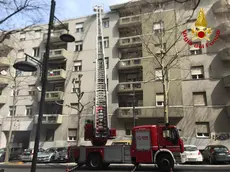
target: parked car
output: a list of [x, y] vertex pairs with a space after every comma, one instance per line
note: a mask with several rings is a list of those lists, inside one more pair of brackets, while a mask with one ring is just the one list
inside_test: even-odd
[[226, 147], [222, 145], [209, 145], [204, 149], [203, 154], [204, 161], [206, 161], [210, 163], [211, 164], [213, 164], [217, 162], [230, 162], [230, 150]]
[[184, 145], [184, 152], [182, 153], [181, 154], [182, 163], [193, 162], [201, 162], [199, 163], [203, 162], [203, 157], [199, 150], [198, 149], [196, 145]]
[[60, 162], [68, 162], [67, 148], [59, 148], [57, 149], [58, 153], [57, 161]]
[[37, 161], [40, 162], [53, 162], [58, 160], [59, 152], [60, 151], [64, 149], [66, 147], [56, 147], [58, 148], [53, 147], [51, 148], [49, 148], [45, 150], [45, 151], [38, 154]]
[[[23, 148], [21, 147], [12, 147], [10, 151], [10, 152], [9, 160], [11, 161], [12, 160], [20, 160], [20, 157], [23, 151]], [[3, 162], [5, 159], [6, 148], [1, 148], [0, 151], [0, 162]]]
[[[35, 149], [25, 149], [21, 156], [21, 161], [25, 162], [29, 162], [32, 161], [34, 150]], [[45, 151], [43, 148], [40, 148], [38, 152], [38, 154]]]

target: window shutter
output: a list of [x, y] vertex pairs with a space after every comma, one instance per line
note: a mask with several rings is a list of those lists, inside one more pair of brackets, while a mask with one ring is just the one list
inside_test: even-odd
[[76, 29], [83, 28], [83, 24], [85, 23], [77, 23], [76, 25]]
[[164, 100], [164, 95], [162, 94], [156, 94], [156, 101], [159, 102], [159, 101], [163, 102]]
[[68, 134], [69, 136], [76, 137], [77, 135], [77, 129], [69, 129]]
[[204, 72], [203, 71], [202, 67], [193, 67], [191, 70], [191, 74], [194, 75], [200, 75]]
[[197, 133], [209, 133], [209, 129], [208, 124], [200, 123], [196, 123], [196, 127]]
[[75, 63], [74, 61], [74, 66], [81, 66], [82, 64], [82, 62], [80, 61], [76, 61]]

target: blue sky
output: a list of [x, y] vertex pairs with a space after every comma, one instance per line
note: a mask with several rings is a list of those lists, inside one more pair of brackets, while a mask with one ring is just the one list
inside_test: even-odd
[[105, 11], [109, 11], [109, 5], [119, 4], [120, 3], [126, 2], [129, 0], [56, 0], [56, 16], [61, 19], [66, 19], [78, 17], [84, 16], [86, 15], [93, 14], [93, 6], [97, 4], [102, 4], [104, 7]]
[[[97, 4], [100, 4], [104, 6], [105, 13], [109, 11], [109, 6], [112, 5], [127, 2], [131, 0], [56, 0], [56, 4], [55, 15], [58, 19], [62, 20], [76, 18], [83, 16], [94, 14], [93, 10], [93, 6]], [[40, 13], [36, 11], [25, 12], [21, 12], [0, 25], [0, 29], [9, 30], [15, 29], [18, 28], [23, 28], [26, 26], [33, 24], [43, 24], [48, 23], [50, 8], [50, 4], [51, 0], [31, 0], [32, 4], [33, 5], [37, 3], [40, 4], [46, 4], [46, 5], [42, 7], [46, 9], [41, 12], [43, 13]], [[0, 11], [0, 20], [12, 13], [12, 10], [3, 7]], [[17, 0], [19, 2], [23, 2], [25, 1]]]

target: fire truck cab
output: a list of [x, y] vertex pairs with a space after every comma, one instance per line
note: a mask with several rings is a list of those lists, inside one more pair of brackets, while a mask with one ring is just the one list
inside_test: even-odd
[[80, 165], [86, 164], [90, 169], [101, 169], [107, 167], [112, 163], [120, 163], [129, 164], [131, 163], [135, 165], [142, 164], [156, 164], [161, 171], [166, 172], [174, 168], [175, 161], [180, 161], [180, 153], [184, 152], [184, 147], [183, 142], [180, 138], [177, 128], [174, 126], [169, 126], [161, 125], [163, 126], [151, 125], [145, 125], [143, 126], [137, 126], [132, 129], [132, 141], [131, 145], [120, 145], [98, 146], [70, 146], [69, 148], [68, 155], [71, 157]]

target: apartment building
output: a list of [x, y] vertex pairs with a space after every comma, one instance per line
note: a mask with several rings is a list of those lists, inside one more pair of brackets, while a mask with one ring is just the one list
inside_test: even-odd
[[[229, 144], [229, 139], [226, 134], [230, 134], [229, 124], [230, 120], [228, 103], [229, 85], [228, 33], [228, 24], [226, 15], [228, 11], [225, 2], [214, 0], [202, 2], [191, 18], [192, 10], [195, 1], [191, 0], [185, 4], [180, 4], [173, 1], [161, 1], [157, 3], [146, 3], [146, 1], [138, 1], [131, 3], [114, 5], [110, 7], [111, 11], [103, 15], [103, 25], [109, 96], [109, 118], [110, 126], [117, 129], [118, 138], [131, 135], [130, 131], [133, 126], [133, 119], [132, 106], [135, 101], [136, 125], [164, 123], [163, 106], [164, 101], [161, 70], [161, 66], [156, 61], [153, 55], [159, 56], [166, 52], [183, 30], [193, 27], [200, 7], [204, 8], [208, 25], [212, 28], [214, 33], [216, 29], [220, 29], [220, 36], [216, 43], [209, 47], [201, 48], [195, 48], [186, 44], [182, 37], [175, 43], [180, 51], [178, 60], [169, 71], [169, 120], [171, 124], [176, 125], [182, 130], [181, 134], [186, 144], [195, 144], [202, 148], [210, 143]], [[81, 133], [81, 144], [88, 144], [82, 140], [84, 121], [92, 118], [92, 113], [95, 83], [94, 79], [95, 75], [96, 19], [95, 15], [64, 21], [63, 22], [77, 41], [73, 43], [64, 43], [60, 41], [59, 36], [66, 31], [61, 25], [55, 24], [51, 37], [51, 48], [49, 62], [48, 85], [45, 100], [45, 109], [41, 131], [41, 147], [64, 146], [71, 144], [75, 144], [77, 131]], [[40, 25], [14, 35], [8, 40], [7, 46], [1, 44], [0, 65], [1, 73], [0, 77], [1, 93], [0, 97], [1, 129], [1, 147], [5, 146], [9, 133], [12, 116], [15, 112], [12, 125], [13, 135], [12, 142], [17, 146], [32, 147], [34, 143], [40, 97], [40, 69], [35, 73], [27, 73], [13, 70], [12, 65], [16, 60], [24, 60], [24, 52], [41, 61], [44, 52], [47, 34], [47, 25]], [[81, 127], [77, 129], [77, 110], [69, 107], [78, 107], [76, 92], [80, 88], [78, 75], [82, 73], [81, 84], [81, 89], [84, 94], [81, 103], [86, 105], [80, 120]], [[170, 59], [177, 51], [173, 48], [165, 54], [166, 59]], [[188, 21], [185, 25], [177, 26], [184, 21]], [[161, 42], [158, 36], [164, 32]], [[198, 44], [205, 44], [204, 40], [196, 42]], [[212, 34], [210, 40], [214, 38], [215, 34]], [[174, 27], [179, 29], [169, 29]], [[16, 78], [15, 82], [12, 78]]]

